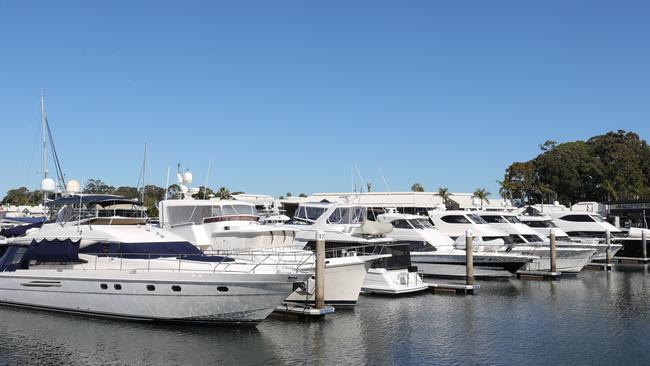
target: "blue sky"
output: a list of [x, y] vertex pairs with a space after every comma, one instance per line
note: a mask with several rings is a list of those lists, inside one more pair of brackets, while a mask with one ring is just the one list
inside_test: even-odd
[[428, 191], [447, 186], [452, 191], [471, 191], [480, 186], [496, 194], [496, 183], [511, 162], [532, 159], [544, 140], [571, 141], [618, 129], [632, 130], [650, 139], [650, 4], [646, 1], [412, 1], [408, 2], [206, 1], [105, 1], [5, 1], [0, 2], [0, 133], [3, 153], [0, 193], [19, 186], [38, 187], [40, 164], [38, 145], [40, 88], [45, 89], [48, 116], [64, 171], [69, 179], [99, 178], [114, 186], [137, 184], [144, 143], [149, 145], [148, 183], [164, 186], [167, 167], [180, 163], [194, 172], [196, 186], [204, 184], [209, 160], [212, 164], [209, 186], [276, 195], [351, 190], [351, 164], [378, 190], [386, 190], [379, 174], [381, 168], [392, 191], [408, 190], [413, 182], [421, 182]]

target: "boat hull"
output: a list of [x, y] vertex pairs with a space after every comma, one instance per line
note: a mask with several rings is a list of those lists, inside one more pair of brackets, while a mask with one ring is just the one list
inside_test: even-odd
[[[466, 260], [464, 254], [445, 254], [412, 252], [411, 257], [412, 263], [427, 276], [441, 277], [466, 278]], [[511, 277], [528, 262], [533, 258], [522, 257], [511, 255], [484, 255], [477, 253], [473, 253], [473, 261], [474, 265], [473, 270], [474, 277], [481, 278], [506, 278]]]
[[265, 319], [292, 289], [296, 277], [284, 275], [255, 275], [240, 273], [216, 274], [176, 273], [142, 273], [97, 271], [80, 275], [79, 271], [53, 270], [20, 270], [0, 273], [0, 304], [88, 315], [144, 321], [229, 324], [256, 324]]
[[418, 292], [428, 289], [428, 285], [422, 279], [417, 272], [410, 272], [406, 269], [398, 270], [387, 270], [382, 268], [378, 269], [370, 268], [368, 272], [362, 288], [362, 292], [372, 294], [397, 295]]

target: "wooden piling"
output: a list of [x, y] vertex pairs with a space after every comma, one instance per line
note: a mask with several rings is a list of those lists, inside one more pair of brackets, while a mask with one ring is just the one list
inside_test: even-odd
[[465, 237], [466, 251], [466, 285], [473, 286], [474, 282], [473, 271], [473, 239], [470, 231], [465, 232], [466, 239]]
[[321, 231], [316, 232], [316, 257], [315, 280], [315, 309], [322, 309], [325, 307], [324, 300], [324, 288], [325, 284], [324, 280], [325, 262], [325, 232]]
[[550, 229], [550, 236], [549, 234], [550, 242], [550, 272], [557, 272], [557, 259], [556, 242], [555, 233], [553, 229]]

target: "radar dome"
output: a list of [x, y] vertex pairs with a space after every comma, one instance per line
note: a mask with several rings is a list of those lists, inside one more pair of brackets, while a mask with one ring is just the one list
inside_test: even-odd
[[70, 193], [76, 193], [80, 192], [81, 189], [80, 182], [76, 180], [71, 180], [66, 183], [66, 191]]
[[41, 183], [41, 190], [45, 192], [55, 192], [56, 190], [56, 184], [54, 180], [50, 178], [44, 178]]
[[182, 183], [186, 185], [192, 183], [193, 177], [192, 173], [188, 171], [187, 171], [183, 173], [182, 178]]

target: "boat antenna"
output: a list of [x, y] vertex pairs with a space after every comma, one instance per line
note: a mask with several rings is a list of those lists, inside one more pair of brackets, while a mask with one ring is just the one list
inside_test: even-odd
[[383, 173], [381, 168], [379, 168], [379, 172], [388, 192], [390, 193], [390, 189], [388, 184]]
[[211, 160], [209, 160], [208, 165], [206, 177], [206, 181], [203, 192], [203, 198], [205, 201], [206, 197], [206, 193], [208, 188], [208, 182], [210, 174], [211, 164]]
[[[142, 167], [140, 170], [140, 174], [138, 177], [138, 190], [140, 190], [140, 183], [142, 183], [142, 190], [140, 193], [140, 201], [144, 206], [145, 188], [145, 178], [147, 170], [147, 144], [145, 141], [144, 146], [144, 157], [142, 160]], [[144, 217], [144, 210], [140, 213], [142, 217], [143, 215]]]
[[165, 190], [164, 199], [167, 200], [168, 196], [169, 183], [170, 175], [170, 166], [168, 166], [167, 169], [167, 177], [166, 181]]

